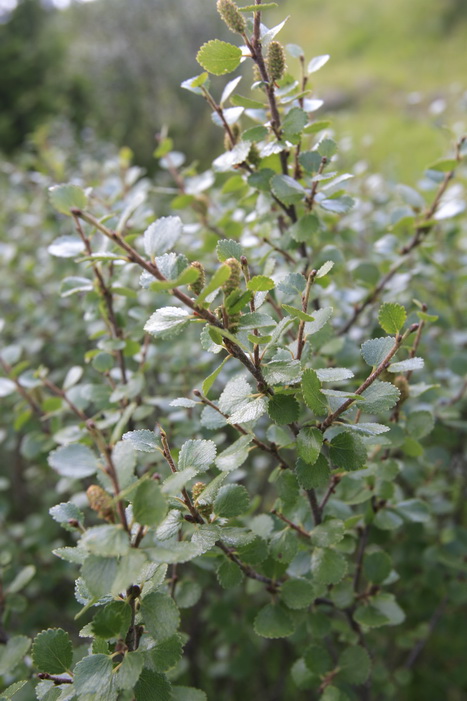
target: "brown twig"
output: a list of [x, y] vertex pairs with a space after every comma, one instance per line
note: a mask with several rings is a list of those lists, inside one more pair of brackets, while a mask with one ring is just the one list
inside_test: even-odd
[[294, 523], [286, 517], [280, 512], [275, 509], [271, 510], [271, 514], [275, 515], [303, 537], [310, 539], [311, 537], [309, 533], [300, 526]]

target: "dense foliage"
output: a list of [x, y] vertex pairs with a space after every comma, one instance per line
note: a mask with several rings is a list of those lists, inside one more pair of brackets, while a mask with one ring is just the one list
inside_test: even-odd
[[[0, 215], [5, 236], [1, 248], [9, 284], [2, 285], [2, 458], [7, 469], [2, 481], [0, 674], [5, 684], [1, 699], [57, 701], [201, 701], [206, 698], [315, 699], [462, 699], [467, 687], [459, 617], [466, 609], [465, 412], [467, 361], [463, 327], [466, 244], [465, 216], [466, 142], [460, 133], [449, 157], [430, 164], [416, 189], [359, 172], [341, 172], [338, 140], [329, 123], [313, 116], [322, 103], [313, 93], [314, 74], [325, 66], [329, 56], [306, 57], [297, 43], [284, 48], [278, 41], [283, 24], [267, 28], [261, 2], [240, 11], [232, 0], [218, 0], [217, 9], [235, 39], [207, 41], [196, 56], [204, 72], [182, 83], [192, 100], [204, 98], [226, 149], [201, 173], [162, 134], [157, 152], [162, 174], [155, 185], [131, 164], [131, 154], [89, 144], [89, 152], [66, 152], [44, 143], [34, 169], [2, 165], [0, 189], [9, 193]], [[217, 89], [209, 78], [237, 71], [242, 62], [254, 64], [252, 92], [247, 89], [247, 71]]]

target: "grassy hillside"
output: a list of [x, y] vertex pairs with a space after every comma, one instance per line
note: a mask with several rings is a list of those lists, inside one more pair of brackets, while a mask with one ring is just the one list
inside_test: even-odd
[[[291, 16], [281, 36], [283, 41], [299, 43], [309, 57], [325, 53], [331, 54], [331, 60], [323, 70], [312, 77], [316, 91], [333, 111], [333, 122], [339, 135], [352, 135], [348, 157], [367, 160], [371, 168], [383, 168], [387, 174], [414, 182], [427, 164], [448, 149], [453, 140], [452, 129], [456, 134], [466, 128], [467, 92], [467, 4], [461, 0], [355, 0], [351, 3], [346, 0], [279, 0], [280, 8], [276, 12], [277, 20], [286, 13]], [[289, 66], [293, 68], [294, 59], [289, 59]]]

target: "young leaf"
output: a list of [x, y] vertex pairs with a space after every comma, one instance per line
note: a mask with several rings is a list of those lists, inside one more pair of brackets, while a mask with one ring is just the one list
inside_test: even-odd
[[273, 280], [263, 275], [258, 275], [253, 277], [248, 281], [247, 286], [248, 289], [255, 292], [262, 291], [268, 291], [274, 288], [275, 284]]
[[320, 416], [327, 413], [327, 401], [321, 390], [321, 384], [316, 372], [312, 369], [306, 369], [302, 376], [301, 387], [305, 403], [316, 415]]
[[162, 641], [170, 637], [176, 633], [180, 623], [180, 617], [178, 609], [172, 598], [168, 595], [161, 592], [156, 592], [152, 591], [141, 600], [141, 614], [146, 628], [152, 637], [158, 641]]
[[270, 417], [276, 423], [280, 425], [289, 424], [297, 420], [299, 415], [299, 405], [297, 401], [293, 396], [287, 395], [283, 395], [276, 393], [269, 401], [267, 410]]
[[62, 476], [77, 479], [88, 477], [96, 473], [99, 466], [98, 459], [89, 447], [79, 443], [63, 446], [51, 452], [48, 457], [48, 463], [56, 472]]
[[297, 436], [297, 450], [298, 456], [308, 464], [313, 465], [317, 460], [320, 453], [323, 440], [323, 433], [316, 428], [306, 427], [301, 429]]
[[211, 40], [203, 45], [197, 54], [196, 59], [201, 66], [207, 71], [215, 75], [222, 75], [232, 72], [239, 66], [242, 54], [242, 52], [240, 48], [224, 41], [216, 40]]
[[394, 346], [394, 338], [390, 337], [381, 337], [379, 338], [371, 339], [363, 343], [361, 347], [361, 354], [367, 364], [372, 367], [380, 365]]
[[61, 184], [49, 188], [49, 195], [52, 206], [59, 212], [71, 216], [71, 208], [84, 209], [87, 204], [87, 197], [84, 191], [78, 186], [71, 184]]
[[305, 489], [320, 488], [324, 487], [328, 485], [331, 474], [329, 465], [324, 455], [320, 454], [316, 462], [312, 465], [311, 465], [300, 458], [296, 461], [295, 472], [297, 479], [301, 487]]
[[217, 243], [216, 250], [217, 256], [219, 261], [223, 262], [229, 258], [236, 258], [239, 262], [244, 252], [242, 247], [237, 241], [230, 239], [222, 239]]
[[361, 468], [365, 465], [367, 458], [366, 447], [362, 440], [358, 437], [347, 432], [343, 432], [334, 437], [331, 441], [330, 446], [330, 459], [336, 466], [349, 471], [357, 470]]
[[36, 636], [33, 643], [32, 652], [32, 656], [34, 664], [41, 672], [52, 674], [60, 674], [70, 669], [72, 664], [73, 652], [71, 640], [68, 634], [61, 628], [44, 630]]
[[164, 307], [156, 311], [147, 321], [144, 326], [144, 330], [154, 336], [165, 339], [170, 338], [179, 334], [189, 321], [189, 314], [186, 310], [176, 307]]
[[254, 624], [254, 630], [259, 636], [267, 638], [278, 638], [287, 637], [293, 633], [294, 629], [293, 621], [286, 609], [279, 604], [268, 604], [260, 610], [255, 619]]
[[253, 436], [249, 435], [242, 436], [222, 452], [218, 456], [215, 462], [219, 470], [226, 472], [236, 469], [242, 465], [248, 457], [249, 449], [249, 445], [253, 439]]
[[99, 609], [92, 622], [92, 628], [94, 635], [103, 638], [108, 639], [116, 637], [124, 639], [128, 631], [131, 621], [132, 615], [130, 605], [126, 602], [121, 600], [119, 601], [114, 601]]
[[250, 498], [247, 490], [243, 486], [235, 484], [229, 484], [221, 487], [214, 501], [213, 507], [215, 513], [219, 516], [229, 518], [238, 516], [246, 512], [249, 508]]
[[126, 432], [122, 437], [122, 441], [129, 441], [137, 451], [150, 453], [160, 449], [160, 441], [153, 431], [146, 429], [141, 429], [141, 430]]
[[298, 182], [288, 175], [275, 175], [271, 181], [271, 189], [274, 195], [285, 205], [295, 204], [302, 201], [306, 194], [305, 189]]
[[399, 333], [405, 323], [407, 318], [407, 314], [403, 306], [396, 303], [385, 303], [379, 308], [378, 319], [380, 325], [387, 334], [395, 334]]
[[207, 396], [211, 387], [220, 373], [225, 364], [229, 358], [228, 355], [217, 368], [203, 381], [202, 386], [202, 390], [203, 394]]
[[159, 485], [154, 480], [144, 480], [139, 485], [136, 490], [133, 500], [133, 518], [141, 525], [155, 526], [161, 523], [166, 516], [168, 508], [166, 500]]
[[424, 365], [424, 360], [419, 357], [414, 357], [405, 360], [393, 363], [388, 367], [388, 371], [392, 373], [403, 373], [420, 369], [422, 369]]
[[144, 246], [146, 254], [152, 258], [157, 255], [161, 255], [173, 248], [183, 231], [183, 225], [181, 219], [176, 216], [163, 217], [154, 222], [148, 227], [144, 233]]
[[198, 296], [196, 300], [196, 304], [201, 304], [209, 295], [220, 287], [230, 277], [231, 273], [231, 269], [228, 265], [222, 264], [217, 270], [209, 282], [206, 286]]
[[321, 55], [311, 59], [308, 65], [307, 70], [309, 74], [316, 72], [326, 64], [330, 58], [330, 55]]
[[197, 439], [187, 441], [183, 444], [179, 455], [178, 466], [181, 471], [190, 468], [194, 468], [199, 472], [205, 472], [215, 460], [217, 449], [215, 443], [209, 440], [201, 440]]

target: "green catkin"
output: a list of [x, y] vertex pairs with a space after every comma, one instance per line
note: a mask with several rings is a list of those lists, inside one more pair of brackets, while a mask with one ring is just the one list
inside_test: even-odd
[[239, 10], [236, 4], [231, 0], [218, 0], [217, 5], [217, 9], [221, 17], [229, 29], [233, 32], [243, 34], [246, 30], [246, 22], [244, 17]]
[[256, 145], [257, 144], [252, 143], [247, 157], [247, 162], [256, 168], [257, 167], [259, 166], [261, 161], [261, 157], [258, 149]]
[[273, 41], [268, 45], [267, 57], [266, 61], [269, 78], [271, 82], [275, 82], [279, 80], [283, 77], [285, 69], [285, 54], [283, 46], [278, 41]]
[[230, 267], [231, 272], [230, 276], [222, 286], [223, 291], [226, 297], [239, 287], [242, 273], [241, 265], [237, 259], [233, 258], [229, 258], [224, 263]]
[[200, 514], [207, 518], [211, 515], [212, 511], [212, 504], [199, 504], [198, 500], [207, 485], [201, 481], [194, 484], [192, 488], [192, 495], [195, 506], [198, 510]]
[[191, 291], [198, 295], [200, 294], [205, 285], [205, 271], [203, 265], [198, 261], [193, 261], [189, 267], [199, 270], [200, 274], [197, 280], [192, 283], [188, 286]]

